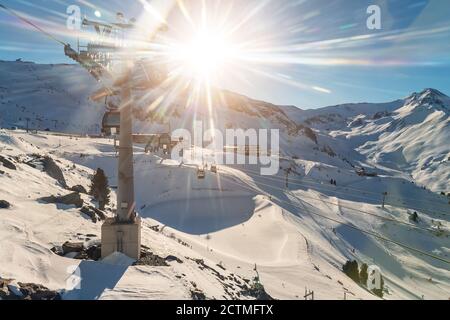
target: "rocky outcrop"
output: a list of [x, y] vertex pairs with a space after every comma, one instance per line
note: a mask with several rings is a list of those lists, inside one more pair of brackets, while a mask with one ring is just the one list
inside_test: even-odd
[[58, 181], [61, 186], [65, 188], [67, 188], [67, 184], [65, 178], [61, 169], [60, 168], [53, 159], [48, 156], [45, 156], [42, 161], [44, 169], [45, 172], [51, 177]]
[[135, 261], [134, 265], [140, 265], [159, 266], [169, 266], [166, 261], [166, 259], [159, 256], [155, 254], [147, 249], [143, 247], [141, 251], [141, 255], [140, 259], [136, 262]]
[[77, 185], [72, 187], [69, 189], [71, 191], [80, 193], [84, 194], [88, 194], [88, 193], [84, 186], [81, 185]]
[[86, 247], [83, 242], [70, 242], [66, 241], [62, 246], [56, 246], [51, 249], [51, 251], [60, 256], [65, 256], [70, 255], [71, 258], [78, 260], [92, 260], [97, 261], [101, 259], [101, 243], [96, 243], [92, 244]]
[[8, 209], [12, 206], [11, 205], [8, 201], [4, 200], [0, 200], [0, 209]]
[[79, 208], [83, 207], [84, 202], [83, 201], [79, 193], [75, 192], [74, 192], [64, 196], [52, 196], [40, 198], [39, 200], [48, 203], [53, 203], [69, 205], [74, 205]]
[[16, 286], [12, 279], [4, 279], [0, 278], [0, 300], [61, 300], [61, 297], [58, 291], [50, 290], [42, 285], [31, 283], [23, 283], [19, 282]]
[[97, 261], [101, 259], [101, 245], [93, 245], [91, 246], [85, 250], [85, 253], [88, 259], [92, 260]]
[[106, 215], [103, 211], [96, 208], [92, 206], [83, 206], [80, 210], [81, 212], [91, 218], [92, 222], [96, 223], [98, 220], [102, 221], [106, 219]]
[[269, 295], [266, 291], [263, 285], [258, 282], [254, 283], [250, 286], [250, 287], [245, 290], [243, 290], [241, 294], [245, 296], [247, 296], [255, 298], [256, 300], [260, 300], [265, 301], [274, 300], [274, 298]]
[[78, 253], [83, 251], [84, 250], [84, 246], [83, 242], [79, 242], [75, 243], [66, 241], [62, 246], [62, 250], [64, 255], [71, 253]]
[[38, 284], [30, 283], [23, 283], [19, 282], [20, 290], [23, 295], [23, 300], [61, 300], [61, 297], [59, 293], [55, 291], [51, 290], [50, 290], [44, 286]]
[[9, 159], [8, 159], [5, 157], [0, 155], [0, 163], [2, 163], [4, 167], [9, 169], [12, 170], [17, 170], [17, 168], [15, 164]]

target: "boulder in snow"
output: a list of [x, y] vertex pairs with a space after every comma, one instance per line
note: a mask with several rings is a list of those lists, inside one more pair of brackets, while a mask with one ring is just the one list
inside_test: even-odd
[[45, 156], [43, 160], [43, 164], [45, 172], [51, 177], [58, 181], [62, 187], [67, 188], [67, 184], [61, 169], [60, 168], [55, 162], [53, 159], [48, 156]]
[[56, 247], [52, 247], [51, 250], [51, 251], [57, 255], [62, 256], [64, 256], [64, 251], [62, 247], [63, 246], [54, 246]]
[[79, 193], [75, 192], [72, 193], [64, 196], [52, 196], [40, 198], [41, 201], [48, 203], [55, 203], [69, 205], [75, 205], [75, 206], [80, 208], [82, 207], [84, 203]]
[[22, 294], [22, 299], [27, 300], [61, 300], [60, 294], [57, 292], [49, 289], [41, 285], [32, 283], [20, 283], [19, 281], [18, 285], [19, 283], [20, 290]]
[[100, 260], [101, 258], [101, 245], [94, 245], [90, 247], [86, 250], [86, 253], [89, 259], [96, 261]]
[[102, 211], [92, 206], [83, 206], [80, 210], [82, 213], [90, 217], [93, 222], [95, 223], [99, 220], [105, 220], [106, 218], [106, 214]]
[[67, 240], [62, 246], [63, 254], [65, 255], [69, 253], [78, 253], [83, 251], [84, 249], [84, 245], [82, 242], [76, 243], [68, 242]]
[[32, 283], [23, 283], [13, 284], [13, 280], [0, 278], [0, 300], [60, 300], [61, 298], [60, 294], [57, 291], [51, 290], [41, 285]]
[[0, 163], [2, 163], [4, 167], [5, 167], [12, 170], [17, 170], [16, 165], [10, 160], [5, 157], [0, 155]]
[[80, 212], [86, 215], [91, 219], [93, 223], [95, 223], [97, 222], [97, 218], [95, 212], [88, 206], [83, 206], [80, 210]]
[[84, 194], [88, 194], [87, 190], [81, 185], [77, 185], [72, 187], [68, 190], [75, 192], [81, 193]]
[[0, 209], [9, 209], [11, 205], [8, 201], [4, 200], [0, 200]]
[[[157, 255], [150, 251], [147, 247], [143, 246], [141, 250], [141, 252], [140, 259], [134, 263], [134, 265], [138, 265], [159, 266], [169, 266], [166, 261], [167, 261], [167, 258], [164, 258]], [[179, 259], [175, 257], [175, 261], [176, 259], [180, 260]]]

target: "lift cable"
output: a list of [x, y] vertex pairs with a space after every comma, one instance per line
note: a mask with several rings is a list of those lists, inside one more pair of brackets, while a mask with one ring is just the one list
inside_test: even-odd
[[[359, 231], [363, 233], [374, 237], [386, 242], [392, 243], [411, 251], [421, 254], [428, 257], [445, 263], [450, 265], [450, 260], [445, 259], [433, 254], [421, 250], [402, 243], [395, 240], [390, 239], [370, 231], [365, 230], [348, 223], [331, 218], [318, 213], [308, 211], [309, 214], [312, 214], [320, 217], [340, 224]], [[229, 181], [254, 192], [255, 190], [248, 186], [241, 183], [237, 183], [236, 181], [229, 179]], [[291, 203], [283, 200], [277, 199], [279, 201], [290, 205], [299, 209], [303, 209], [302, 208]], [[265, 192], [266, 196], [272, 197], [271, 195]]]
[[[311, 185], [315, 185], [325, 187], [323, 190], [339, 194], [344, 194], [344, 191], [326, 189], [327, 185], [310, 179], [300, 179], [302, 180], [294, 179], [290, 179], [289, 182], [290, 184], [308, 187], [311, 187]], [[349, 190], [358, 191], [362, 193], [373, 194], [378, 194], [378, 193], [361, 189], [344, 186], [342, 187]], [[428, 200], [421, 200], [410, 198], [404, 198], [396, 196], [389, 196], [392, 198], [400, 200], [404, 200], [407, 199], [411, 201], [415, 201], [419, 203], [423, 201], [430, 202], [432, 201]], [[388, 204], [394, 207], [422, 211], [425, 209], [421, 209], [413, 207], [407, 207], [396, 204]], [[266, 179], [283, 182], [286, 180], [280, 177], [276, 177], [260, 176], [261, 178]], [[245, 173], [255, 174], [259, 174], [258, 172], [246, 169], [237, 169]], [[375, 201], [379, 200], [367, 196], [361, 195], [362, 196], [357, 196], [358, 198], [371, 200]], [[440, 212], [435, 212], [435, 214], [447, 215], [450, 213]]]
[[68, 44], [58, 39], [54, 36], [35, 24], [27, 19], [23, 17], [11, 9], [0, 3], [0, 7], [12, 15], [16, 17], [22, 21], [30, 25], [51, 39], [60, 44], [64, 46], [68, 46]]
[[[436, 201], [423, 199], [421, 200], [414, 198], [406, 197], [394, 196], [390, 196], [391, 198], [395, 198], [401, 200], [409, 200], [418, 202], [422, 202], [435, 203], [435, 202]], [[305, 178], [303, 179], [291, 179], [288, 181], [296, 181], [307, 182], [313, 184], [318, 184], [322, 185], [322, 183], [318, 182], [320, 180], [316, 180], [309, 178]], [[372, 191], [370, 191], [363, 189], [352, 187], [346, 186], [342, 186], [345, 188], [351, 190], [360, 191], [364, 193], [370, 194], [379, 195], [379, 193]], [[247, 169], [241, 171], [249, 171], [247, 172], [258, 174], [259, 172]]]
[[[343, 208], [357, 212], [376, 217], [377, 218], [389, 221], [407, 226], [415, 229], [424, 231], [429, 232], [434, 232], [437, 231], [433, 229], [420, 227], [406, 222], [400, 221], [396, 219], [388, 217], [386, 217], [370, 212], [355, 208], [350, 206], [339, 204], [329, 201], [315, 197], [308, 196], [302, 195], [303, 198], [313, 200], [320, 201], [324, 203]], [[281, 188], [263, 183], [257, 183], [259, 184], [270, 188], [279, 190], [284, 192], [286, 190]]]

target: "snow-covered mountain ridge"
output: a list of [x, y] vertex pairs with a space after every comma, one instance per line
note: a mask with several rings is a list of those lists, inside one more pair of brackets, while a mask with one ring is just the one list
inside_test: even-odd
[[[221, 130], [229, 128], [276, 128], [281, 130], [281, 148], [284, 155], [313, 159], [309, 155], [317, 151], [338, 157], [321, 157], [321, 161], [331, 164], [344, 159], [352, 164], [372, 167], [380, 166], [403, 171], [413, 180], [437, 192], [449, 192], [450, 168], [448, 162], [450, 151], [447, 143], [450, 139], [449, 117], [450, 99], [444, 94], [434, 89], [425, 89], [406, 98], [386, 103], [367, 103], [339, 105], [312, 110], [303, 110], [290, 106], [278, 106], [226, 91], [214, 90], [211, 95], [212, 112], [208, 111], [207, 102], [203, 97], [193, 104], [186, 90], [179, 94], [163, 94], [157, 91], [138, 94], [139, 103], [135, 111], [135, 133], [167, 132], [169, 128], [185, 128], [192, 130], [193, 119], [204, 120], [205, 129], [212, 126]], [[0, 126], [7, 128], [14, 127], [38, 129], [70, 133], [99, 133], [101, 120], [105, 109], [102, 103], [93, 103], [88, 97], [102, 85], [94, 81], [81, 67], [74, 65], [42, 65], [24, 62], [0, 62]]]
[[[208, 171], [204, 180], [197, 179], [195, 161], [181, 163], [161, 158], [161, 154], [145, 154], [142, 145], [135, 145], [136, 208], [143, 219], [143, 244], [159, 257], [168, 257], [167, 266], [132, 265], [121, 257], [112, 257], [106, 261], [76, 260], [70, 253], [65, 256], [56, 255], [51, 249], [67, 241], [80, 242], [87, 246], [99, 239], [101, 222], [96, 223], [76, 206], [45, 203], [42, 198], [69, 194], [70, 190], [43, 170], [39, 159], [50, 157], [61, 169], [68, 187], [81, 185], [88, 189], [93, 169], [104, 168], [112, 187], [117, 185], [117, 159], [112, 140], [104, 138], [89, 138], [85, 133], [98, 133], [105, 106], [90, 102], [87, 97], [100, 86], [80, 67], [69, 65], [39, 65], [21, 62], [0, 62], [0, 126], [16, 130], [0, 130], [0, 199], [11, 203], [9, 208], [0, 210], [0, 278], [14, 279], [10, 290], [17, 290], [16, 282], [30, 282], [44, 285], [53, 290], [64, 290], [69, 275], [67, 269], [77, 265], [85, 275], [81, 290], [62, 291], [62, 297], [68, 299], [188, 299], [197, 298], [220, 299], [256, 298], [247, 292], [257, 269], [261, 282], [270, 296], [280, 299], [301, 299], [306, 287], [315, 292], [316, 299], [343, 299], [345, 292], [348, 299], [372, 299], [376, 297], [342, 273], [342, 266], [348, 259], [379, 266], [385, 280], [384, 299], [447, 299], [450, 291], [449, 244], [450, 231], [448, 198], [439, 192], [449, 192], [449, 98], [432, 88], [391, 103], [342, 105], [315, 110], [301, 110], [294, 107], [279, 106], [223, 91], [213, 93], [211, 115], [201, 99], [196, 105], [188, 104], [186, 95], [169, 95], [158, 104], [153, 103], [160, 93], [156, 91], [143, 96], [136, 111], [135, 132], [161, 132], [180, 127], [190, 128], [194, 118], [213, 122], [217, 128], [278, 128], [281, 132], [281, 169], [275, 176], [261, 176], [259, 165], [222, 165], [217, 173]], [[81, 194], [85, 205], [97, 205], [90, 196]], [[42, 130], [29, 133], [24, 131], [28, 119], [30, 128]]]

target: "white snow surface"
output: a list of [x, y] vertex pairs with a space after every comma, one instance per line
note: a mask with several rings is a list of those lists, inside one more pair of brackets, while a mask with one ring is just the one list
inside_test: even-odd
[[[296, 161], [297, 171], [310, 185], [301, 185], [301, 179], [293, 179], [289, 192], [284, 187], [284, 173], [271, 177], [260, 177], [256, 166], [220, 166], [218, 175], [208, 172], [205, 181], [196, 180], [195, 165], [181, 165], [143, 153], [138, 146], [135, 151], [136, 200], [143, 223], [143, 244], [162, 257], [173, 255], [181, 259], [184, 263], [170, 262], [168, 267], [132, 266], [128, 263], [121, 263], [121, 255], [111, 257], [103, 262], [73, 260], [53, 254], [49, 249], [66, 241], [86, 241], [87, 235], [100, 235], [100, 223], [95, 224], [73, 207], [39, 203], [38, 197], [68, 193], [45, 173], [20, 162], [29, 153], [49, 154], [62, 166], [69, 185], [81, 184], [87, 187], [89, 176], [97, 166], [103, 167], [114, 185], [116, 162], [112, 142], [107, 139], [81, 138], [45, 133], [31, 134], [21, 131], [2, 130], [0, 136], [1, 154], [17, 158], [17, 171], [1, 167], [5, 173], [0, 176], [0, 198], [13, 204], [10, 209], [0, 211], [0, 234], [3, 238], [0, 253], [0, 276], [18, 281], [40, 283], [52, 289], [65, 290], [75, 264], [81, 271], [81, 290], [67, 290], [63, 296], [68, 299], [189, 299], [194, 284], [209, 298], [233, 298], [214, 273], [199, 266], [195, 259], [200, 259], [225, 277], [234, 276], [249, 279], [255, 276], [255, 263], [263, 284], [269, 294], [278, 299], [302, 299], [305, 287], [314, 291], [316, 299], [342, 299], [346, 290], [350, 299], [372, 299], [376, 298], [341, 272], [342, 265], [348, 258], [377, 265], [382, 269], [388, 290], [385, 299], [409, 299], [424, 298], [447, 299], [450, 288], [450, 272], [449, 265], [382, 241], [322, 217], [320, 215], [350, 224], [437, 255], [449, 260], [448, 207], [441, 197], [394, 176], [386, 176], [371, 179], [357, 176], [351, 170], [300, 159]], [[423, 203], [411, 203], [431, 212], [420, 212], [420, 227], [431, 228], [438, 221], [442, 223], [443, 235], [384, 220], [351, 210], [355, 208], [407, 223], [410, 210], [388, 205], [384, 211], [371, 193], [386, 184], [399, 189], [398, 195], [418, 193]], [[327, 186], [327, 176], [335, 176], [342, 186]], [[366, 194], [352, 191], [352, 187], [368, 190]], [[158, 224], [162, 230], [156, 232], [149, 228]], [[443, 213], [434, 211], [440, 203]]]
[[[281, 130], [282, 161], [278, 175], [263, 177], [257, 165], [219, 166], [219, 174], [208, 172], [205, 180], [198, 180], [196, 174], [197, 163], [179, 163], [143, 153], [143, 146], [135, 146], [135, 173], [136, 207], [143, 220], [143, 244], [160, 257], [172, 255], [184, 262], [170, 261], [168, 267], [134, 266], [118, 253], [105, 261], [81, 261], [55, 255], [50, 249], [67, 241], [90, 243], [100, 238], [101, 222], [94, 223], [74, 207], [42, 203], [38, 199], [45, 196], [70, 193], [43, 171], [25, 164], [35, 154], [50, 155], [62, 169], [69, 186], [82, 185], [88, 188], [93, 171], [99, 167], [105, 170], [111, 186], [117, 186], [115, 153], [112, 140], [86, 137], [85, 133], [96, 133], [104, 110], [102, 105], [91, 103], [87, 98], [98, 85], [78, 67], [67, 65], [41, 65], [19, 62], [0, 62], [0, 126], [20, 130], [0, 130], [0, 153], [15, 163], [18, 170], [10, 170], [0, 164], [0, 200], [11, 202], [11, 209], [0, 209], [0, 277], [41, 284], [63, 292], [64, 299], [191, 299], [191, 291], [200, 290], [210, 299], [228, 299], [247, 298], [239, 295], [239, 283], [255, 278], [255, 263], [262, 283], [269, 294], [276, 299], [302, 299], [306, 288], [314, 291], [315, 299], [343, 299], [346, 291], [348, 299], [378, 299], [342, 273], [342, 266], [349, 258], [380, 267], [386, 284], [385, 299], [450, 299], [450, 265], [357, 230], [361, 229], [450, 261], [450, 207], [448, 198], [438, 193], [450, 191], [450, 158], [449, 98], [432, 88], [391, 103], [335, 106], [312, 111], [273, 105], [226, 92], [228, 104], [218, 103], [214, 121], [217, 128], [277, 128]], [[183, 99], [174, 97], [172, 110], [169, 102], [161, 104], [173, 117], [172, 128], [192, 123], [193, 113], [183, 108]], [[155, 116], [150, 123], [138, 115], [135, 131], [142, 132], [165, 130], [166, 124]], [[377, 172], [377, 178], [356, 175], [355, 167], [363, 167], [369, 172]], [[49, 129], [56, 132], [25, 133], [24, 129], [28, 117], [30, 128]], [[80, 289], [73, 288], [74, 270], [77, 266], [81, 272]], [[304, 126], [311, 127], [317, 138], [317, 143], [306, 135]], [[291, 168], [288, 189], [285, 185], [285, 168]], [[388, 192], [385, 209], [381, 207], [382, 192]], [[410, 218], [415, 210], [418, 214], [420, 223], [414, 224]], [[85, 202], [95, 204], [89, 196], [82, 195]], [[330, 179], [338, 180], [336, 186], [330, 184]], [[161, 110], [151, 110], [155, 114], [161, 114]], [[115, 203], [114, 187], [111, 202]]]

